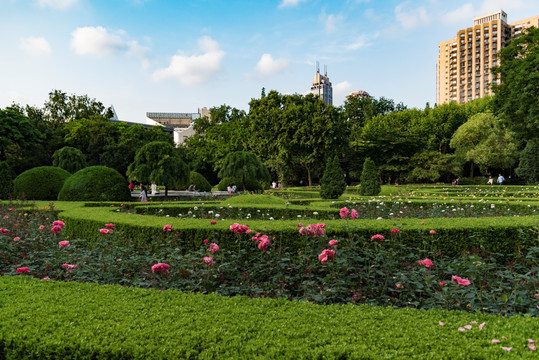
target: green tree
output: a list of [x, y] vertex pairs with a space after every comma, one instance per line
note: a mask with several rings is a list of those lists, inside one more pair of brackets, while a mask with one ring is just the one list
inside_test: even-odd
[[0, 199], [3, 200], [9, 199], [13, 191], [13, 179], [10, 167], [5, 161], [1, 161], [0, 164]]
[[339, 158], [336, 156], [332, 158], [328, 158], [326, 165], [325, 170], [321, 179], [321, 187], [320, 196], [325, 199], [336, 199], [343, 194], [346, 189], [345, 174], [340, 165]]
[[522, 140], [539, 139], [539, 28], [531, 27], [523, 31], [522, 35], [510, 40], [509, 44], [499, 52], [500, 65], [491, 69], [496, 79], [493, 88], [494, 96], [494, 112], [499, 115], [503, 122]]
[[86, 167], [87, 165], [84, 155], [79, 149], [67, 146], [56, 151], [53, 155], [53, 166], [56, 166], [68, 171], [72, 174]]
[[268, 184], [272, 180], [266, 167], [253, 153], [244, 151], [229, 153], [225, 159], [223, 166], [219, 172], [219, 178], [235, 178], [240, 182], [239, 186], [245, 191], [247, 187], [246, 184], [254, 182], [262, 183], [263, 182]]
[[454, 161], [455, 155], [443, 154], [437, 151], [429, 150], [424, 150], [417, 153], [410, 159], [410, 163], [413, 168], [407, 176], [407, 181], [412, 182], [434, 182], [445, 176], [448, 179], [459, 175], [461, 168], [459, 164]]
[[129, 165], [127, 172], [128, 178], [143, 183], [152, 183], [165, 186], [165, 197], [167, 197], [169, 187], [173, 186], [177, 186], [186, 182], [189, 180], [189, 170], [187, 165], [182, 161], [172, 145], [170, 143], [157, 141], [146, 144], [137, 152], [134, 162]]
[[44, 117], [55, 126], [77, 119], [88, 119], [94, 116], [101, 116], [109, 120], [113, 115], [112, 108], [107, 108], [100, 102], [94, 99], [89, 98], [87, 95], [78, 96], [74, 94], [68, 96], [66, 93], [59, 90], [52, 90], [49, 94], [49, 98], [44, 107]]
[[473, 116], [465, 123], [459, 127], [451, 139], [450, 146], [455, 149], [457, 156], [472, 163], [470, 177], [474, 177], [473, 164], [479, 165], [482, 172], [487, 172], [489, 167], [500, 169], [506, 169], [510, 167], [515, 163], [518, 153], [514, 134], [502, 128], [499, 119], [489, 112], [477, 114]]
[[378, 171], [374, 162], [370, 158], [366, 158], [363, 165], [363, 171], [361, 177], [360, 190], [360, 194], [364, 196], [376, 196], [381, 192], [381, 188]]
[[9, 159], [15, 162], [25, 158], [25, 156], [31, 149], [44, 140], [44, 136], [31, 124], [30, 120], [17, 109], [8, 107], [4, 109], [0, 109], [0, 138], [0, 161], [5, 161]]
[[539, 180], [539, 139], [530, 140], [522, 152], [521, 152], [519, 164], [518, 168], [514, 170], [518, 176], [524, 179], [531, 184], [536, 184]]

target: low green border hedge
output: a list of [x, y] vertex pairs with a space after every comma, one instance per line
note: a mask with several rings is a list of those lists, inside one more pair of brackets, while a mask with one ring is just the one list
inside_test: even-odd
[[[227, 298], [216, 295], [185, 294], [175, 290], [158, 291], [135, 288], [66, 282], [43, 281], [23, 276], [0, 278], [0, 359], [206, 359], [224, 358], [229, 359], [261, 358], [268, 359], [405, 359], [412, 358], [461, 359], [536, 358], [537, 353], [529, 349], [528, 339], [539, 340], [539, 319], [526, 316], [503, 317], [438, 310], [395, 309], [352, 304], [323, 306], [302, 302], [269, 299]], [[466, 325], [471, 325], [471, 330], [458, 331]], [[501, 343], [492, 343], [492, 339], [498, 339]], [[501, 347], [512, 348], [508, 352]]]

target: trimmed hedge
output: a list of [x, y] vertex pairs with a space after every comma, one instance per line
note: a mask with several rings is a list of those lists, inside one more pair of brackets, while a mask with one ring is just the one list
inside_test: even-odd
[[117, 170], [104, 166], [92, 166], [81, 170], [72, 175], [65, 183], [58, 195], [58, 200], [63, 201], [131, 201], [131, 195], [128, 184]]
[[23, 196], [27, 199], [32, 200], [56, 200], [65, 182], [71, 175], [68, 171], [57, 167], [49, 166], [44, 166], [40, 167], [35, 167], [24, 172], [15, 178], [14, 183], [13, 198], [19, 198]]
[[[227, 298], [216, 295], [185, 294], [175, 290], [157, 291], [137, 288], [36, 280], [23, 275], [15, 277], [0, 277], [0, 359], [33, 359], [56, 358], [89, 359], [169, 359], [189, 358], [210, 359], [220, 358], [313, 359], [384, 359], [433, 358], [456, 359], [536, 358], [536, 353], [528, 349], [528, 339], [538, 340], [539, 320], [528, 316], [506, 318], [497, 316], [437, 310], [394, 309], [364, 305], [315, 305], [311, 303], [269, 299]], [[472, 330], [458, 331], [466, 325], [471, 325]], [[493, 344], [491, 339], [500, 339], [500, 344]], [[512, 347], [508, 353], [501, 347]], [[479, 329], [480, 323], [485, 323], [484, 329]]]

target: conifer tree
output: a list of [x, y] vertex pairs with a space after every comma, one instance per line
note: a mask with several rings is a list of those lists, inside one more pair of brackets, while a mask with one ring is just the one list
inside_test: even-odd
[[363, 169], [360, 180], [360, 194], [364, 196], [374, 196], [378, 195], [381, 191], [381, 187], [380, 182], [378, 171], [374, 162], [370, 158], [366, 158], [363, 165]]
[[344, 176], [344, 172], [341, 167], [337, 155], [333, 159], [329, 158], [327, 162], [326, 167], [321, 180], [321, 187], [320, 196], [325, 199], [336, 199], [343, 194], [346, 188], [346, 184]]

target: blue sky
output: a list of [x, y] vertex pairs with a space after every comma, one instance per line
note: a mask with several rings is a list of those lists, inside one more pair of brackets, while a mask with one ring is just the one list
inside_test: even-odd
[[434, 104], [436, 96], [436, 64], [439, 42], [454, 38], [458, 29], [473, 26], [473, 17], [500, 9], [507, 13], [509, 22], [539, 14], [539, 0], [471, 0], [467, 1], [425, 0], [276, 0], [272, 1], [200, 0], [167, 1], [144, 0], [0, 0], [0, 107], [9, 106], [12, 102], [42, 106], [53, 88], [70, 94], [87, 95], [115, 108], [121, 120], [145, 123], [145, 112], [196, 112], [198, 108], [228, 105], [248, 111], [250, 98], [259, 98], [262, 87], [286, 94], [308, 94], [318, 60], [322, 71], [326, 64], [334, 89], [334, 105], [339, 106], [350, 91], [364, 90], [376, 97], [386, 96], [411, 107], [423, 108], [427, 102]]

